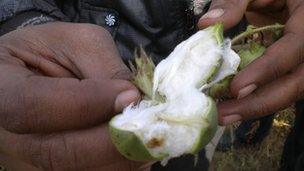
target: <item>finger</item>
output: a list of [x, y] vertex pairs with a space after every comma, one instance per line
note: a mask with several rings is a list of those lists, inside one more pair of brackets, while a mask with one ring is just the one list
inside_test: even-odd
[[302, 97], [304, 88], [304, 80], [303, 76], [304, 70], [304, 63], [294, 73], [285, 76], [273, 82], [262, 87], [250, 95], [243, 99], [236, 100], [232, 100], [220, 103], [218, 107], [220, 115], [220, 119], [219, 122], [223, 125], [227, 125], [237, 121], [250, 119], [257, 118], [276, 112], [287, 107], [295, 101]]
[[[64, 77], [72, 75], [68, 71], [82, 79], [87, 78], [105, 78], [130, 79], [131, 74], [130, 71], [123, 62], [119, 54], [115, 44], [109, 32], [100, 26], [89, 24], [75, 24], [58, 22], [56, 23], [46, 24], [15, 31], [10, 34], [3, 36], [0, 40], [9, 51], [14, 52], [14, 56], [18, 57], [28, 65], [37, 68], [46, 75], [56, 77], [62, 76]], [[26, 36], [32, 36], [25, 41]], [[48, 35], [44, 33], [48, 31]]]
[[250, 2], [248, 6], [247, 10], [252, 11], [262, 11], [260, 10], [267, 12], [271, 12], [283, 10], [286, 6], [286, 0], [255, 0], [251, 2]]
[[89, 79], [81, 80], [70, 78], [51, 78], [35, 76], [24, 78], [17, 76], [11, 76], [4, 79], [6, 73], [1, 73], [0, 77], [2, 81], [0, 84], [1, 89], [0, 108], [0, 123], [3, 127], [12, 132], [21, 133], [50, 132], [63, 130], [76, 129], [93, 126], [106, 121], [114, 114], [121, 111], [125, 107], [139, 98], [139, 92], [130, 82], [121, 80], [99, 79]]
[[294, 69], [298, 65], [303, 62], [304, 44], [303, 40], [304, 38], [304, 26], [299, 24], [304, 20], [304, 5], [302, 7], [295, 11], [293, 16], [289, 20], [286, 26], [285, 33], [284, 37], [283, 37], [267, 49], [263, 56], [258, 59], [252, 63], [238, 74], [236, 76], [232, 82], [231, 87], [231, 92], [236, 96], [240, 98], [244, 97], [252, 92], [255, 89], [249, 89], [252, 91], [245, 91], [250, 87], [259, 87], [273, 80], [278, 78]]
[[[140, 167], [142, 163], [129, 162], [117, 151], [111, 141], [107, 125], [104, 125], [86, 130], [81, 130], [74, 132], [59, 133], [50, 135], [19, 135], [10, 133], [0, 129], [0, 135], [1, 145], [0, 150], [13, 157], [21, 160], [40, 168], [47, 170], [94, 170], [94, 168], [113, 168], [118, 167], [133, 170]], [[11, 145], [13, 142], [14, 146]]]
[[225, 29], [228, 29], [236, 25], [243, 17], [249, 2], [252, 0], [213, 0], [211, 4], [209, 11], [204, 15], [201, 17], [198, 23], [198, 28], [202, 29], [219, 22], [224, 23]]

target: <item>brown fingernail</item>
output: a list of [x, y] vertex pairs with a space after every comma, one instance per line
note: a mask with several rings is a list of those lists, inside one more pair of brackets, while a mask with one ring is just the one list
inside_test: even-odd
[[257, 89], [257, 86], [254, 84], [250, 84], [252, 85], [249, 85], [241, 89], [238, 94], [238, 99], [241, 99], [247, 96]]
[[237, 115], [236, 114], [232, 115], [226, 116], [222, 118], [222, 124], [226, 126], [227, 125], [229, 125], [236, 122], [241, 120], [242, 119], [241, 115]]
[[207, 18], [211, 19], [221, 17], [224, 13], [225, 11], [222, 9], [214, 9], [210, 11], [203, 15], [200, 20], [205, 19], [209, 19]]
[[137, 101], [139, 99], [140, 95], [138, 91], [134, 90], [129, 90], [122, 92], [116, 97], [115, 104], [115, 110], [116, 112], [120, 112], [126, 107], [133, 102]]

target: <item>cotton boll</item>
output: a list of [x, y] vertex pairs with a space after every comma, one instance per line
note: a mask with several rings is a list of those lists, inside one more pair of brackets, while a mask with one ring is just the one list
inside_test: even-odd
[[[187, 40], [178, 45], [170, 55], [156, 66], [153, 79], [153, 98], [149, 100], [145, 100], [136, 105], [131, 105], [126, 108], [121, 115], [114, 117], [110, 123], [110, 130], [112, 139], [117, 148], [123, 155], [132, 160], [140, 161], [155, 160], [165, 160], [187, 154], [192, 154], [196, 153], [211, 140], [217, 127], [217, 112], [214, 100], [209, 97], [199, 90], [200, 87], [205, 86], [211, 81], [215, 82], [220, 79], [221, 75], [226, 75], [234, 73], [234, 66], [238, 64], [237, 60], [230, 61], [230, 55], [234, 59], [236, 57], [229, 45], [223, 46], [223, 25], [219, 24], [198, 32]], [[158, 100], [155, 95], [163, 95], [162, 100]]]

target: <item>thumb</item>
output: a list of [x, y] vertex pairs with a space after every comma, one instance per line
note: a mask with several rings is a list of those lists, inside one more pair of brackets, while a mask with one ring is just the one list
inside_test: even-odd
[[225, 29], [228, 29], [236, 25], [242, 19], [244, 15], [248, 5], [252, 0], [213, 0], [210, 7], [209, 11], [204, 15], [201, 17], [198, 23], [198, 28], [202, 29], [219, 22], [224, 23]]

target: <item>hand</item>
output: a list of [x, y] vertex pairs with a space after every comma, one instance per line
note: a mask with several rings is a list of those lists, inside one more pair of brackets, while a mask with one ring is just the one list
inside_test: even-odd
[[304, 19], [304, 1], [302, 0], [239, 0], [213, 0], [209, 13], [202, 17], [198, 25], [202, 28], [217, 22], [224, 22], [226, 28], [230, 28], [240, 21], [246, 10], [254, 10], [262, 13], [266, 11], [278, 11], [287, 9], [289, 14], [287, 17], [286, 26], [283, 37], [267, 49], [263, 56], [251, 64], [237, 75], [231, 83], [231, 91], [238, 99], [227, 101], [219, 104], [220, 124], [227, 125], [237, 121], [255, 118], [264, 116], [285, 108], [296, 101], [302, 98], [304, 87], [304, 57], [304, 27], [303, 23]]
[[0, 133], [0, 152], [13, 158], [21, 160], [40, 168], [47, 170], [84, 170], [98, 168], [109, 170], [118, 168], [133, 169], [138, 167], [138, 163], [129, 162], [117, 152], [111, 142], [106, 124], [112, 116], [120, 111], [127, 105], [139, 99], [139, 92], [128, 80], [130, 76], [130, 72], [120, 58], [114, 43], [109, 33], [99, 26], [84, 24], [52, 23], [22, 29], [12, 32], [0, 37]]

